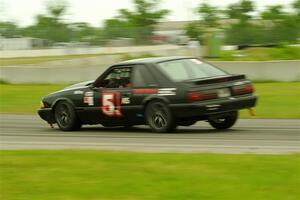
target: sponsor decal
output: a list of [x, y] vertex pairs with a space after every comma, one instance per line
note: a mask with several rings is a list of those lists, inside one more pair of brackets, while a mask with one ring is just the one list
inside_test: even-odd
[[176, 95], [176, 88], [162, 88], [158, 90], [158, 95], [163, 96]]
[[75, 92], [74, 90], [74, 94], [83, 94], [84, 92], [80, 90], [76, 90]]
[[94, 96], [94, 92], [92, 91], [88, 91], [90, 92], [86, 92], [85, 95], [86, 96]]
[[218, 110], [221, 106], [222, 105], [207, 105], [206, 107], [208, 111]]
[[217, 104], [215, 105], [206, 105], [206, 107], [211, 108], [215, 107], [219, 107], [222, 106]]
[[133, 92], [135, 94], [156, 94], [162, 96], [172, 95], [176, 95], [176, 88], [162, 88], [160, 89], [134, 89]]
[[158, 89], [133, 89], [133, 93], [136, 94], [157, 94], [158, 93]]
[[94, 93], [92, 92], [87, 92], [84, 94], [83, 101], [84, 103], [90, 105], [88, 106], [93, 106], [94, 104]]
[[128, 97], [123, 97], [121, 101], [121, 104], [130, 104], [130, 98]]
[[104, 92], [102, 95], [102, 110], [103, 114], [104, 114], [111, 117], [121, 117], [123, 116], [121, 112], [121, 103], [120, 92]]

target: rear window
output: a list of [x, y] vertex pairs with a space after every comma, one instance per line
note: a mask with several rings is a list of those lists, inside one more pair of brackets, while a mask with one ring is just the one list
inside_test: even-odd
[[164, 62], [158, 64], [158, 68], [167, 76], [172, 80], [176, 82], [194, 79], [200, 79], [212, 77], [222, 76], [227, 75], [227, 73], [207, 63], [201, 61], [197, 59], [179, 59], [181, 60], [176, 60]]

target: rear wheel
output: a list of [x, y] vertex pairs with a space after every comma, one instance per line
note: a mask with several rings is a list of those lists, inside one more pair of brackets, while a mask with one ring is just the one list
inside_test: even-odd
[[65, 101], [60, 101], [55, 107], [55, 118], [59, 128], [64, 131], [71, 131], [78, 130], [81, 128], [82, 124], [78, 119], [76, 115], [75, 111], [72, 105], [69, 103]]
[[236, 122], [238, 118], [238, 113], [239, 112], [235, 111], [230, 113], [229, 114], [224, 116], [225, 117], [215, 118], [209, 119], [208, 121], [212, 127], [216, 128], [217, 129], [227, 129], [233, 126]]
[[173, 132], [176, 127], [176, 125], [174, 121], [174, 118], [168, 106], [164, 103], [160, 101], [153, 101], [148, 104], [146, 108], [146, 112], [145, 114], [147, 123], [154, 132], [164, 133], [169, 132]]

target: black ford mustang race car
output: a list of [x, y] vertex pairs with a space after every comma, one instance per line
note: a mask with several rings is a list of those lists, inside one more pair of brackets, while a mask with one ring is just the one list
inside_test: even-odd
[[186, 57], [160, 57], [158, 58], [149, 58], [126, 61], [112, 66], [108, 69], [94, 81], [85, 82], [73, 85], [62, 90], [48, 95], [44, 97], [41, 103], [41, 108], [37, 111], [41, 118], [51, 124], [57, 123], [60, 129], [64, 131], [78, 130], [84, 124], [101, 124], [104, 126], [123, 126], [127, 127], [135, 125], [148, 124], [154, 132], [169, 132], [174, 130], [177, 125], [188, 126], [192, 125], [198, 121], [203, 120], [208, 121], [215, 129], [227, 129], [234, 125], [238, 117], [238, 110], [248, 108], [254, 107], [256, 102], [256, 98], [252, 84], [244, 75], [232, 75], [221, 70], [199, 59]]

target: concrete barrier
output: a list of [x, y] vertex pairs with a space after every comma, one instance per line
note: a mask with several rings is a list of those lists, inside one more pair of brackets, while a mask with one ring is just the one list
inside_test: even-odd
[[[112, 64], [118, 62], [121, 56], [100, 56], [100, 57], [80, 59], [75, 59], [67, 61], [57, 61], [39, 64], [40, 65], [34, 65], [14, 66], [0, 67], [0, 79], [12, 83], [71, 83], [95, 79], [107, 68]], [[300, 60], [293, 61], [281, 61], [259, 62], [212, 62], [212, 63], [230, 73], [235, 74], [246, 74], [249, 79], [263, 81], [300, 81]]]
[[41, 49], [19, 50], [0, 50], [0, 58], [4, 58], [27, 57], [32, 57], [53, 56], [77, 55], [92, 54], [123, 54], [121, 53], [128, 54], [141, 53], [148, 54], [146, 53], [157, 55], [169, 55], [168, 51], [174, 52], [175, 51], [182, 51], [182, 46], [172, 45], [152, 45], [148, 46], [139, 46], [117, 47], [97, 47], [75, 48], [68, 48], [46, 49]]
[[260, 81], [281, 81], [285, 82], [294, 81], [300, 81], [300, 60], [292, 60], [290, 61], [248, 61], [226, 62], [212, 62], [217, 66], [231, 73], [238, 74], [246, 74], [249, 79]]

